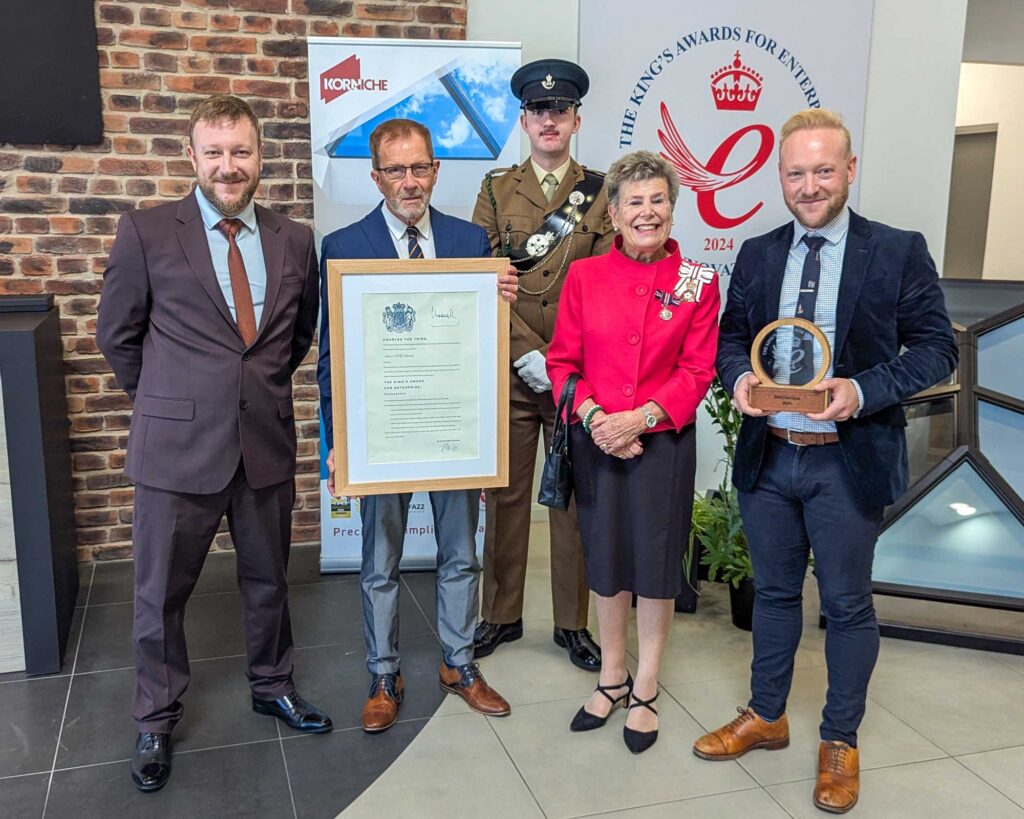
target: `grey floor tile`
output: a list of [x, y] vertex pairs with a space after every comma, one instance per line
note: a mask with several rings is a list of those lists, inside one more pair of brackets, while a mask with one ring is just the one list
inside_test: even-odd
[[[874, 819], [933, 819], [949, 817], [983, 817], [987, 819], [1019, 819], [1024, 816], [1024, 810], [1000, 794], [953, 759], [931, 761], [861, 772], [860, 799], [852, 815]], [[822, 812], [814, 807], [812, 800], [814, 779], [772, 786], [767, 789], [791, 815], [800, 819], [820, 819]]]
[[436, 572], [430, 571], [410, 571], [402, 573], [402, 579], [406, 589], [412, 593], [423, 613], [430, 623], [436, 624]]
[[[297, 649], [295, 653], [295, 682], [302, 696], [329, 713], [337, 729], [361, 727], [361, 710], [368, 693], [370, 677], [365, 664], [365, 643], [360, 641], [337, 645]], [[441, 657], [441, 645], [432, 634], [403, 638], [400, 643], [402, 673], [406, 691], [399, 712], [399, 720], [424, 719], [433, 715], [447, 696], [438, 686], [438, 668]]]
[[[96, 563], [89, 598], [89, 606], [116, 603], [132, 602], [133, 598], [134, 582], [134, 561], [130, 560]], [[80, 602], [84, 599], [80, 597]]]
[[0, 812], [9, 817], [38, 817], [42, 815], [49, 781], [49, 772], [34, 775], [22, 776], [6, 779], [0, 779]]
[[107, 605], [89, 606], [85, 613], [81, 640], [76, 667], [78, 673], [129, 667], [134, 666], [131, 638], [132, 613], [133, 607], [131, 603], [119, 603]]
[[93, 576], [96, 564], [94, 563], [82, 563], [78, 565], [79, 583], [79, 588], [76, 606], [81, 607], [85, 605], [90, 593]]
[[272, 741], [174, 755], [172, 775], [167, 785], [160, 792], [145, 794], [140, 792], [131, 784], [128, 763], [124, 762], [58, 771], [54, 775], [47, 811], [47, 819], [122, 816], [158, 816], [162, 819], [193, 819], [197, 817], [259, 817], [269, 819], [294, 817], [280, 742]]
[[1024, 746], [959, 757], [958, 761], [974, 773], [1019, 805], [1024, 807], [1024, 782], [1021, 775], [1024, 770]]
[[305, 585], [317, 583], [328, 583], [353, 577], [353, 573], [333, 572], [322, 574], [320, 568], [321, 549], [319, 545], [292, 546], [289, 559], [288, 572], [288, 580], [289, 586]]
[[0, 695], [3, 699], [3, 707], [0, 711], [0, 777], [49, 770], [52, 765], [68, 690], [71, 680], [70, 676], [58, 676], [11, 682], [0, 686]]
[[594, 819], [674, 819], [736, 819], [740, 817], [756, 817], [760, 819], [786, 819], [790, 816], [763, 790], [759, 788], [750, 790], [665, 803], [609, 813], [594, 814]]
[[[427, 722], [423, 721], [397, 723], [386, 732], [370, 735], [359, 729], [337, 730], [329, 734], [290, 738], [283, 742], [298, 816], [302, 819], [332, 819], [340, 814], [382, 774], [404, 752]], [[399, 812], [392, 811], [390, 816], [401, 816]]]
[[[70, 674], [73, 666], [78, 648], [83, 618], [85, 611], [84, 607], [77, 607], [73, 614], [62, 664], [59, 674], [64, 675]], [[23, 671], [0, 674], [0, 684], [8, 682], [44, 678], [36, 676], [30, 677]], [[59, 675], [46, 675], [48, 677]]]

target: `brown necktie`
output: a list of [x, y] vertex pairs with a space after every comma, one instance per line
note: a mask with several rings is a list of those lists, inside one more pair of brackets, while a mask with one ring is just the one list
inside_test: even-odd
[[250, 346], [256, 338], [257, 328], [251, 291], [242, 255], [236, 241], [236, 236], [243, 224], [241, 220], [224, 218], [215, 226], [223, 232], [229, 242], [228, 259], [228, 266], [236, 317], [236, 323], [246, 347]]
[[543, 191], [548, 203], [552, 200], [554, 193], [558, 186], [558, 182], [557, 178], [554, 174], [548, 173], [543, 179]]

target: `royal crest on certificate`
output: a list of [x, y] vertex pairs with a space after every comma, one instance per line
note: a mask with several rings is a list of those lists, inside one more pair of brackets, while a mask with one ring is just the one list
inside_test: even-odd
[[479, 329], [478, 296], [476, 292], [412, 292], [404, 293], [362, 293], [364, 375], [366, 404], [367, 464], [380, 464], [473, 459], [480, 456], [478, 335]]

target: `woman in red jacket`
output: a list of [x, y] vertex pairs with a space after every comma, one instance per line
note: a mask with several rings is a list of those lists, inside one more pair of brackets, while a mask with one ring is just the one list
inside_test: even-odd
[[[653, 745], [657, 735], [657, 681], [661, 658], [673, 616], [673, 600], [681, 591], [683, 549], [688, 537], [695, 476], [695, 417], [714, 374], [720, 298], [717, 280], [712, 270], [681, 257], [677, 243], [669, 237], [679, 185], [672, 167], [655, 153], [640, 151], [623, 156], [611, 166], [605, 180], [611, 219], [619, 234], [608, 254], [572, 263], [562, 293], [547, 368], [556, 401], [570, 375], [578, 374], [571, 438], [576, 498], [588, 584], [596, 594], [603, 658], [599, 686], [571, 722], [573, 732], [601, 727], [619, 703], [629, 708], [623, 737], [628, 748], [636, 754]], [[626, 623], [633, 593], [637, 595], [638, 667], [635, 682], [626, 668]]]

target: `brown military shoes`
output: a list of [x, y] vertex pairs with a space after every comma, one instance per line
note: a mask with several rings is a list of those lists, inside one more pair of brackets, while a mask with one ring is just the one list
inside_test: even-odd
[[737, 707], [739, 716], [726, 725], [699, 738], [693, 746], [694, 754], [706, 760], [734, 760], [751, 750], [760, 748], [774, 750], [785, 748], [789, 743], [788, 722], [785, 713], [775, 722], [769, 723], [762, 719], [750, 708]]
[[476, 662], [452, 668], [442, 661], [439, 672], [441, 690], [461, 696], [472, 710], [488, 716], [507, 716], [511, 710], [507, 701], [487, 684]]
[[822, 810], [833, 813], [844, 813], [852, 809], [857, 802], [859, 794], [859, 750], [841, 741], [822, 741], [819, 747], [817, 780], [813, 795], [813, 800], [816, 807]]
[[371, 733], [381, 732], [389, 728], [396, 722], [399, 708], [404, 694], [404, 683], [400, 673], [386, 673], [373, 676], [370, 689], [369, 696], [362, 709], [362, 723], [364, 731]]

